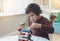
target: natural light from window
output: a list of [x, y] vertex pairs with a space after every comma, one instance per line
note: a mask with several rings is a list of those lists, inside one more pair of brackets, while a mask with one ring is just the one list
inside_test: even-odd
[[0, 13], [0, 16], [7, 16], [19, 14], [24, 14], [25, 12], [25, 10], [28, 4], [33, 3], [33, 0], [3, 0], [3, 6], [4, 4], [3, 8], [4, 6], [4, 12]]

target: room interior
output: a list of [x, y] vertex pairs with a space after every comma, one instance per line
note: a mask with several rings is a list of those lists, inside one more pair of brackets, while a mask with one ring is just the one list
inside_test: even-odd
[[[35, 3], [38, 4], [41, 8], [43, 12], [42, 16], [46, 17], [50, 21], [52, 20], [50, 19], [50, 15], [53, 15], [57, 17], [53, 20], [54, 34], [51, 35], [51, 34], [49, 36], [50, 37], [50, 41], [60, 41], [60, 28], [59, 28], [60, 27], [60, 5], [59, 4], [60, 4], [60, 0], [0, 0], [0, 41], [4, 41], [4, 40], [9, 41], [6, 39], [9, 37], [11, 39], [11, 38], [14, 38], [14, 39], [12, 39], [13, 41], [18, 41], [16, 40], [17, 38], [16, 36], [18, 35], [18, 31], [16, 30], [17, 27], [19, 27], [20, 22], [24, 20], [26, 22], [26, 26], [28, 26], [29, 23], [29, 21], [28, 21], [28, 16], [25, 14], [25, 9], [26, 9], [27, 5], [31, 3]], [[3, 39], [5, 39], [3, 40]], [[13, 36], [13, 37], [12, 36]], [[15, 38], [14, 38], [15, 37]], [[16, 39], [15, 38], [16, 38]], [[14, 40], [15, 39], [15, 40]], [[11, 41], [11, 40], [10, 41]]]

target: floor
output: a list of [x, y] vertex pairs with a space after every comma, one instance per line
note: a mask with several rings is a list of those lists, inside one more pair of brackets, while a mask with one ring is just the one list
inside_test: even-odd
[[53, 34], [52, 39], [51, 41], [60, 41], [60, 34], [55, 34], [57, 33]]
[[[0, 41], [6, 41], [4, 40], [9, 41], [7, 40], [12, 41], [18, 41], [18, 36], [17, 35], [13, 36], [15, 35], [11, 36], [10, 36], [0, 39]], [[49, 37], [52, 37], [50, 41], [60, 41], [60, 34], [57, 34], [55, 33], [51, 36]]]

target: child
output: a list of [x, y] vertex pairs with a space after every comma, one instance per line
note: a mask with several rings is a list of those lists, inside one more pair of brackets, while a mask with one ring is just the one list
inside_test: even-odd
[[38, 5], [34, 3], [31, 3], [31, 5], [30, 3], [26, 9], [26, 13], [30, 18], [30, 22], [31, 24], [30, 25], [33, 37], [34, 36], [36, 36], [44, 38], [48, 40], [49, 40], [49, 38], [48, 34], [52, 34], [54, 31], [54, 27], [53, 29], [51, 22], [50, 24], [49, 20], [42, 16], [39, 15], [42, 14], [42, 11]]

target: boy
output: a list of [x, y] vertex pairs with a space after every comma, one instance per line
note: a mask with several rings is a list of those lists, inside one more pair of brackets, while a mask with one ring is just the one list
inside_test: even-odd
[[31, 3], [31, 5], [30, 3], [26, 9], [26, 13], [30, 18], [30, 22], [31, 24], [30, 25], [32, 33], [32, 35], [44, 38], [48, 40], [49, 40], [49, 38], [48, 34], [52, 34], [54, 31], [54, 27], [53, 29], [51, 22], [50, 24], [49, 20], [42, 16], [39, 15], [42, 14], [42, 11], [38, 5], [34, 3]]

